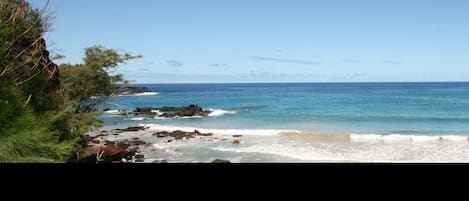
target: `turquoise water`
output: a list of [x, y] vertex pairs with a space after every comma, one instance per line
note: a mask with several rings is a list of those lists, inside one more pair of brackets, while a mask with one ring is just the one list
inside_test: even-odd
[[204, 108], [208, 108], [226, 111], [225, 115], [203, 118], [179, 119], [156, 119], [134, 120], [113, 115], [103, 115], [101, 118], [107, 126], [121, 127], [129, 125], [142, 124], [153, 124], [187, 126], [206, 128], [227, 129], [291, 129], [309, 132], [354, 133], [373, 134], [432, 135], [469, 135], [469, 82], [460, 83], [301, 83], [237, 84], [143, 84], [138, 86], [145, 86], [160, 94], [149, 96], [112, 97], [104, 107], [132, 110], [138, 107], [186, 106], [190, 104], [198, 104]]

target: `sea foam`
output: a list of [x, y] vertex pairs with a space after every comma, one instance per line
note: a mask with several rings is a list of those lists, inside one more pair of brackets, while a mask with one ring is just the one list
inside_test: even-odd
[[377, 141], [384, 142], [428, 142], [445, 141], [466, 142], [469, 140], [469, 136], [461, 135], [462, 136], [456, 135], [415, 135], [393, 134], [387, 135], [371, 134], [350, 134], [350, 137], [352, 141], [365, 141], [372, 142], [370, 141], [377, 142]]
[[229, 152], [248, 155], [259, 154], [275, 155], [278, 161], [293, 161], [300, 160], [306, 162], [465, 162], [469, 161], [469, 143], [466, 136], [410, 136], [394, 135], [382, 136], [371, 134], [357, 134], [349, 135], [350, 141], [334, 141], [338, 139], [347, 139], [345, 133], [343, 136], [337, 135], [330, 138], [310, 138], [314, 141], [307, 140], [300, 138], [284, 140], [281, 138], [271, 138], [253, 139], [247, 140], [247, 144], [240, 146], [230, 146], [222, 144], [211, 148], [216, 151]]
[[158, 92], [142, 92], [142, 93], [126, 94], [121, 94], [116, 96], [150, 96], [157, 95], [160, 93]]
[[446, 141], [461, 142], [469, 142], [469, 135], [418, 135], [396, 134], [375, 134], [353, 133], [323, 133], [301, 132], [295, 132], [293, 133], [282, 133], [282, 136], [289, 138], [295, 139], [299, 139], [311, 141], [333, 141], [340, 142], [338, 141], [347, 142], [367, 142], [374, 143], [381, 142], [386, 143], [427, 142], [442, 142]]
[[160, 131], [164, 130], [165, 131], [172, 131], [179, 130], [189, 132], [196, 130], [203, 133], [212, 133], [220, 135], [277, 135], [281, 133], [290, 132], [301, 132], [299, 131], [291, 130], [269, 129], [214, 129], [206, 128], [188, 127], [184, 127], [168, 125], [152, 124], [140, 124], [140, 126], [149, 127], [148, 131], [149, 130]]
[[108, 110], [103, 112], [106, 114], [119, 114], [122, 112], [118, 110]]
[[213, 117], [224, 116], [222, 115], [229, 114], [234, 114], [238, 113], [236, 111], [232, 111], [217, 109], [208, 109], [212, 112], [207, 116]]

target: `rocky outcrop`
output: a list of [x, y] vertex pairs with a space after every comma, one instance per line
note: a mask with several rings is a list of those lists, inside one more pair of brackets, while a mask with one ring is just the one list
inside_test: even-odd
[[119, 87], [114, 95], [131, 95], [139, 93], [149, 92], [153, 92], [146, 87], [134, 86], [122, 86], [124, 87]]
[[138, 126], [136, 127], [130, 127], [123, 129], [114, 129], [117, 131], [122, 131], [126, 132], [135, 131], [142, 131], [146, 129], [142, 126]]
[[76, 162], [81, 163], [124, 163], [132, 160], [133, 155], [134, 156], [138, 149], [132, 142], [120, 142], [102, 141], [93, 137], [86, 136], [87, 140], [87, 146], [82, 156], [77, 156], [75, 163]]
[[[164, 155], [156, 155], [158, 159], [154, 160], [155, 154], [160, 152], [151, 146], [157, 143], [184, 143], [185, 139], [192, 139], [187, 142], [224, 141], [236, 145], [242, 144], [241, 140], [234, 138], [242, 135], [233, 135], [233, 141], [228, 141], [228, 138], [219, 139], [218, 137], [214, 137], [212, 133], [203, 133], [197, 130], [187, 132], [182, 130], [152, 132], [155, 138], [149, 138], [148, 127], [137, 126], [105, 131], [96, 131], [82, 137], [82, 140], [79, 142], [80, 146], [75, 149], [75, 157], [67, 162], [78, 163], [138, 163], [142, 162], [163, 163], [167, 163]], [[218, 163], [232, 163], [227, 160], [216, 159], [216, 160], [206, 162]], [[181, 149], [174, 149], [173, 152], [181, 152]], [[117, 134], [122, 135], [117, 138], [113, 137]], [[147, 142], [141, 139], [149, 140]], [[146, 130], [148, 132], [140, 132]]]
[[58, 65], [53, 62], [52, 61], [49, 56], [49, 52], [47, 49], [45, 40], [42, 37], [39, 43], [40, 43], [42, 47], [44, 47], [42, 51], [43, 59], [42, 61], [44, 66], [43, 71], [47, 76], [48, 78], [47, 91], [51, 93], [58, 93], [60, 90], [59, 74], [59, 70]]
[[159, 138], [168, 137], [173, 137], [177, 140], [185, 139], [194, 138], [198, 136], [210, 136], [214, 134], [210, 133], [201, 133], [195, 129], [194, 132], [188, 132], [177, 130], [172, 132], [164, 131], [154, 133], [153, 136], [155, 136]]
[[153, 107], [138, 107], [133, 111], [129, 114], [138, 115], [140, 115], [154, 117], [174, 118], [181, 117], [190, 117], [199, 116], [204, 117], [209, 115], [212, 111], [210, 110], [203, 110], [203, 108], [196, 104], [192, 104], [188, 106], [178, 107], [163, 107], [159, 108]]
[[109, 132], [105, 131], [101, 131], [100, 134], [93, 136], [85, 135], [79, 143], [82, 147], [86, 147], [82, 154], [77, 154], [80, 152], [78, 148], [76, 151], [76, 156], [68, 162], [89, 163], [124, 163], [131, 162], [135, 157], [135, 162], [143, 162], [143, 154], [137, 154], [139, 151], [139, 146], [148, 144], [146, 142], [141, 140], [138, 138], [133, 138], [129, 140], [119, 141], [109, 141], [100, 139], [100, 137], [108, 136], [117, 132], [132, 132], [144, 130], [146, 129], [143, 127], [130, 127], [123, 129], [116, 129]]

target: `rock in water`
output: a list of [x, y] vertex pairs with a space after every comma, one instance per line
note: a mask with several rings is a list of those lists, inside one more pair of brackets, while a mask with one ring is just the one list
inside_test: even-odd
[[[203, 110], [199, 105], [195, 104], [192, 104], [188, 106], [178, 107], [163, 107], [159, 108], [149, 107], [138, 107], [130, 114], [139, 115], [143, 115], [157, 117], [171, 118], [184, 117], [203, 116], [201, 117], [207, 116], [213, 111], [207, 110]], [[154, 111], [159, 111], [157, 112]]]
[[126, 86], [124, 87], [120, 87], [114, 95], [133, 95], [138, 93], [153, 92], [146, 87], [130, 86]]
[[150, 112], [156, 108], [148, 107], [143, 107], [141, 108], [137, 107], [135, 111], [135, 112], [140, 113], [152, 113]]
[[214, 134], [210, 133], [201, 133], [197, 131], [198, 132], [187, 132], [179, 130], [175, 130], [177, 131], [170, 132], [166, 131], [162, 131], [151, 134], [159, 138], [169, 137], [173, 137], [177, 140], [192, 138], [194, 138], [198, 136], [210, 136]]
[[137, 126], [139, 127], [129, 127], [125, 129], [120, 129], [120, 131], [130, 132], [133, 131], [139, 131], [144, 130], [146, 129], [142, 126]]

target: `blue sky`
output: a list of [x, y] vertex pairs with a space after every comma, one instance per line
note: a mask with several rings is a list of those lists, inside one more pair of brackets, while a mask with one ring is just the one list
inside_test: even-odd
[[[50, 50], [67, 58], [56, 62], [75, 63], [81, 62], [84, 48], [97, 44], [116, 49], [143, 55], [144, 57], [121, 66], [119, 72], [124, 73], [127, 79], [142, 83], [219, 82], [357, 82], [380, 81], [469, 81], [469, 1], [459, 0], [395, 0], [391, 1], [363, 0], [286, 0], [282, 1], [262, 0], [140, 0], [136, 1], [122, 0], [52, 0], [51, 4], [56, 16], [51, 32], [46, 35]], [[46, 0], [29, 0], [36, 7], [42, 6]]]

